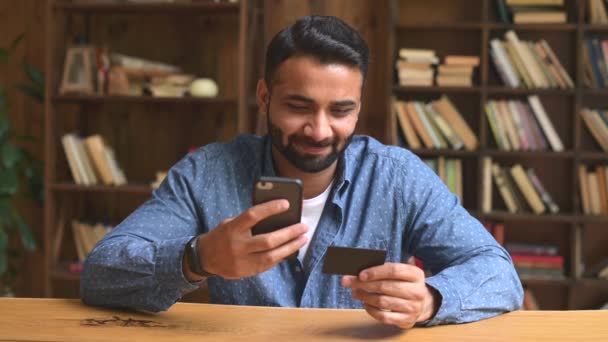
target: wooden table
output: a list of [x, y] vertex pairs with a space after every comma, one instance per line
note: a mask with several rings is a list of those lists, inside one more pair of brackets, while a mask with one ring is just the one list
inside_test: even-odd
[[206, 341], [339, 341], [343, 340], [362, 341], [468, 341], [608, 341], [608, 311], [519, 311], [475, 323], [403, 330], [377, 323], [361, 310], [303, 309], [233, 306], [177, 303], [167, 312], [156, 314], [147, 314], [87, 307], [76, 300], [54, 299], [16, 299], [2, 298], [0, 302], [0, 341]]

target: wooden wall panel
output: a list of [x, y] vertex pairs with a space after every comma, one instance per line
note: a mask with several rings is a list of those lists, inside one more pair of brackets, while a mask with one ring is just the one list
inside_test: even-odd
[[[25, 32], [25, 38], [9, 65], [0, 65], [0, 83], [5, 86], [27, 81], [26, 77], [19, 66], [23, 63], [29, 63], [43, 71], [45, 54], [44, 44], [45, 10], [46, 0], [22, 0], [18, 1], [0, 0], [0, 46], [7, 47], [15, 37]], [[19, 205], [26, 220], [32, 228], [39, 243], [40, 248], [36, 252], [27, 254], [20, 268], [23, 272], [18, 282], [17, 295], [22, 296], [34, 297], [42, 295], [43, 291], [41, 277], [43, 266], [42, 262], [43, 258], [41, 238], [42, 234], [42, 208], [38, 207], [29, 200], [21, 200]], [[8, 100], [11, 106], [10, 115], [13, 126], [19, 133], [35, 136], [39, 139], [41, 143], [23, 145], [41, 159], [43, 155], [44, 119], [43, 106], [14, 90], [10, 90], [8, 94]]]

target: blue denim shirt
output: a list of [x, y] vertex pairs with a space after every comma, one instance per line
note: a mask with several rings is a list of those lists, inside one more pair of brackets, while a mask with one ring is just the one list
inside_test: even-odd
[[[340, 285], [340, 276], [321, 273], [325, 250], [331, 245], [384, 249], [388, 250], [387, 262], [403, 262], [411, 256], [418, 257], [433, 274], [425, 281], [440, 293], [442, 300], [437, 314], [428, 324], [450, 323], [474, 321], [520, 308], [523, 296], [522, 288], [509, 256], [477, 220], [470, 215], [436, 175], [419, 158], [403, 148], [384, 145], [369, 137], [356, 136], [339, 160], [333, 186], [303, 264], [286, 260], [267, 271], [252, 277], [235, 280], [226, 280], [219, 277], [208, 278], [211, 302], [225, 304], [329, 308], [362, 308], [361, 302], [351, 297], [351, 290]], [[186, 293], [201, 285], [187, 281], [182, 272], [182, 257], [187, 241], [197, 234], [207, 232], [225, 219], [239, 215], [250, 206], [254, 181], [261, 175], [275, 176], [269, 138], [241, 134], [231, 142], [211, 144], [187, 155], [170, 170], [166, 179], [147, 201], [120, 224], [98, 244], [87, 258], [81, 280], [81, 298], [87, 304], [114, 307], [126, 307], [153, 311], [166, 310]]]

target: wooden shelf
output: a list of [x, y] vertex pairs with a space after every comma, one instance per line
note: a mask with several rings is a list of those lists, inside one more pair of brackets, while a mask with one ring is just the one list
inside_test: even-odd
[[572, 96], [576, 94], [575, 89], [562, 89], [540, 88], [529, 89], [525, 88], [511, 88], [503, 86], [489, 86], [486, 88], [489, 95], [494, 95], [498, 94], [505, 95], [549, 95]]
[[79, 185], [72, 183], [54, 183], [50, 185], [50, 189], [54, 191], [63, 192], [92, 192], [111, 193], [134, 194], [150, 195], [153, 189], [147, 185], [142, 185], [132, 184], [121, 186], [95, 185], [89, 186]]
[[435, 86], [394, 86], [393, 91], [399, 94], [418, 93], [473, 93], [479, 93], [481, 92], [480, 88], [476, 86], [470, 87], [457, 87]]
[[608, 153], [606, 152], [581, 152], [577, 155], [584, 161], [608, 161]]
[[59, 103], [113, 103], [126, 103], [149, 104], [174, 104], [197, 105], [220, 106], [228, 105], [233, 106], [237, 106], [237, 100], [228, 98], [208, 98], [186, 97], [163, 97], [141, 96], [109, 96], [87, 95], [57, 95], [52, 98], [53, 101]]
[[585, 286], [594, 287], [608, 288], [608, 280], [604, 279], [594, 278], [578, 278], [573, 281], [573, 285], [578, 285], [580, 284]]
[[460, 150], [446, 149], [416, 149], [412, 150], [409, 150], [413, 153], [421, 157], [437, 157], [441, 156], [446, 157], [474, 157], [480, 154], [476, 151]]
[[608, 223], [608, 215], [581, 215], [580, 218], [580, 222], [583, 223]]
[[604, 96], [608, 96], [608, 88], [584, 88], [582, 91], [584, 95], [589, 95]]
[[575, 223], [581, 221], [582, 217], [577, 215], [569, 214], [548, 214], [538, 215], [531, 213], [512, 213], [504, 211], [495, 211], [487, 213], [475, 213], [474, 216], [484, 219], [507, 221], [530, 221], [541, 222], [564, 223]]
[[208, 14], [212, 15], [221, 14], [237, 14], [239, 11], [239, 4], [225, 2], [215, 3], [210, 0], [188, 3], [148, 3], [144, 4], [134, 3], [104, 3], [84, 2], [80, 3], [64, 2], [55, 2], [52, 8], [56, 11], [60, 11], [83, 13], [108, 14], [165, 14], [172, 15], [176, 14], [199, 15]]
[[564, 151], [560, 152], [550, 151], [506, 151], [494, 149], [487, 149], [482, 152], [492, 157], [506, 157], [529, 158], [552, 158], [567, 159], [576, 157], [574, 151]]
[[487, 25], [488, 29], [492, 30], [503, 31], [509, 30], [520, 31], [571, 31], [573, 32], [577, 30], [577, 24], [572, 23], [552, 24], [516, 24], [494, 23], [488, 23]]
[[608, 25], [606, 24], [585, 24], [583, 25], [582, 26], [583, 32], [590, 32], [597, 33], [604, 32], [608, 32]]
[[401, 24], [396, 26], [397, 29], [406, 30], [481, 30], [484, 26], [484, 24], [480, 22], [422, 22], [418, 23], [411, 23]]

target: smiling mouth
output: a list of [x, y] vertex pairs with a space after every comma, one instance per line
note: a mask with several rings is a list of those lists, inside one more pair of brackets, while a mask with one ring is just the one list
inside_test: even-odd
[[313, 145], [304, 143], [302, 144], [297, 144], [299, 149], [306, 154], [319, 155], [323, 154], [328, 151], [331, 147], [330, 145], [322, 146]]

